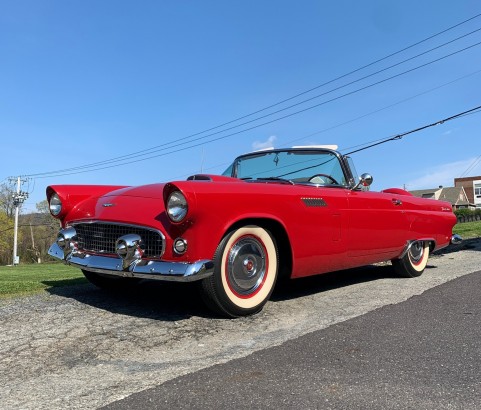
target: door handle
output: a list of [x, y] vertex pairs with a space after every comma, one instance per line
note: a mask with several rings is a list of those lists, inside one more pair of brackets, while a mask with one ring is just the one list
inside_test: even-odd
[[394, 198], [393, 197], [392, 202], [393, 204], [397, 206], [398, 206], [402, 205], [402, 201], [400, 199]]

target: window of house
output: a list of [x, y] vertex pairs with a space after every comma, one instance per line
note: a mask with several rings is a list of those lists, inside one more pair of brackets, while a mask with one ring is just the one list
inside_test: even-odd
[[481, 184], [475, 184], [474, 188], [475, 192], [475, 194], [478, 198], [479, 195], [481, 198]]

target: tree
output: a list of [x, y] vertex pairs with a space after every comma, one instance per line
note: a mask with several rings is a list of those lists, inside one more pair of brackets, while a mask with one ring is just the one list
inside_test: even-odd
[[50, 215], [48, 200], [44, 200], [40, 202], [39, 201], [36, 205], [37, 212], [45, 215]]
[[13, 245], [13, 236], [14, 222], [12, 218], [8, 217], [6, 213], [0, 210], [0, 264], [4, 265], [9, 263], [12, 261]]
[[7, 217], [11, 218], [14, 216], [15, 208], [13, 199], [13, 195], [15, 192], [11, 186], [4, 183], [0, 185], [0, 211], [3, 211]]
[[29, 263], [40, 263], [47, 258], [48, 250], [51, 245], [55, 240], [59, 229], [59, 221], [51, 216], [47, 201], [45, 200], [35, 204], [38, 212], [26, 214], [20, 216], [20, 226], [19, 231], [21, 234], [22, 239], [19, 243], [19, 254], [24, 262]]

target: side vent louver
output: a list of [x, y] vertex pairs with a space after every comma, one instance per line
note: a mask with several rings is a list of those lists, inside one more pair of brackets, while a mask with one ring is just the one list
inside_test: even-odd
[[326, 207], [327, 205], [325, 201], [321, 198], [301, 198], [301, 199], [307, 207]]

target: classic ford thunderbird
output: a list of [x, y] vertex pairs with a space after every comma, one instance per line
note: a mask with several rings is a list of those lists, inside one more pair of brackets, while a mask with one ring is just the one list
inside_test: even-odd
[[415, 277], [421, 275], [426, 266], [429, 253], [460, 240], [451, 233], [456, 220], [449, 202], [414, 197], [404, 190], [394, 188], [376, 192], [368, 190], [373, 178], [367, 173], [358, 178], [349, 157], [341, 155], [333, 146], [265, 150], [239, 156], [222, 175], [192, 175], [187, 180], [139, 186], [53, 185], [46, 189], [51, 214], [61, 221], [62, 228], [49, 251], [50, 255], [80, 268], [88, 280], [99, 287], [110, 289], [127, 286], [143, 279], [167, 281], [197, 281], [204, 300], [211, 309], [223, 316], [237, 317], [259, 312], [270, 296], [279, 277], [298, 278], [391, 260], [395, 272], [404, 277]]

